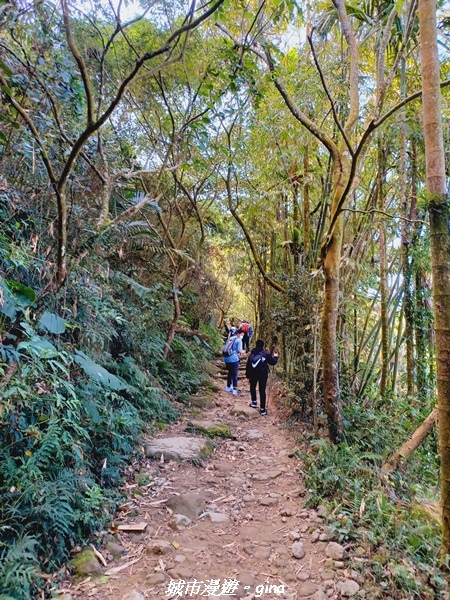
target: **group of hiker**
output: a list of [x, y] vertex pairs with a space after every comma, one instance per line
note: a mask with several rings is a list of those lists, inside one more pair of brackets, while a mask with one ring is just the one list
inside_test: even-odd
[[253, 330], [251, 325], [247, 320], [243, 320], [238, 327], [232, 326], [229, 329], [228, 336], [223, 349], [223, 353], [225, 364], [227, 368], [227, 379], [226, 392], [230, 392], [234, 395], [238, 395], [238, 371], [241, 358], [250, 352], [250, 354], [247, 359], [245, 376], [250, 382], [251, 408], [258, 408], [257, 399], [257, 388], [258, 386], [260, 403], [259, 407], [261, 416], [267, 416], [266, 397], [266, 388], [269, 372], [269, 365], [275, 365], [278, 360], [278, 352], [272, 354], [265, 350], [265, 342], [259, 338], [256, 342], [255, 347], [250, 351], [250, 341], [253, 336]]

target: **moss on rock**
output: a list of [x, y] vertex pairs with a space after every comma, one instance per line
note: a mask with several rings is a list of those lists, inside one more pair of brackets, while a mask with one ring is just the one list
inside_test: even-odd
[[201, 395], [197, 394], [190, 396], [188, 401], [190, 405], [200, 409], [204, 409], [208, 410], [214, 407], [214, 402], [211, 397], [211, 393], [203, 392]]
[[91, 548], [86, 547], [71, 560], [69, 564], [72, 568], [75, 574], [80, 577], [83, 577], [87, 575], [102, 575], [102, 568], [96, 556]]
[[214, 437], [230, 438], [231, 436], [230, 426], [226, 424], [207, 421], [203, 421], [191, 420], [187, 425], [187, 430], [198, 432], [213, 438]]

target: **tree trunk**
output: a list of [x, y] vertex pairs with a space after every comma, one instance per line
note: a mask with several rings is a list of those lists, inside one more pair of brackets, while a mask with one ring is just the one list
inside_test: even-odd
[[283, 202], [282, 206], [283, 218], [283, 251], [285, 266], [285, 274], [290, 277], [293, 277], [294, 273], [294, 262], [292, 256], [292, 252], [289, 246], [290, 237], [288, 219], [288, 200], [287, 195], [283, 194]]
[[409, 440], [402, 445], [401, 448], [394, 452], [382, 467], [382, 472], [391, 472], [397, 470], [401, 463], [405, 461], [420, 445], [426, 438], [436, 423], [437, 415], [437, 410], [436, 407], [415, 431]]
[[314, 434], [316, 438], [318, 435], [318, 408], [317, 404], [318, 388], [318, 377], [320, 366], [319, 343], [318, 335], [319, 327], [319, 312], [317, 308], [315, 308], [313, 322], [313, 338], [314, 342], [313, 349], [313, 385], [312, 404], [313, 418]]
[[[412, 291], [412, 272], [409, 253], [410, 235], [411, 228], [406, 219], [411, 217], [411, 211], [408, 206], [407, 181], [406, 150], [406, 113], [403, 109], [401, 119], [402, 119], [400, 135], [400, 161], [401, 193], [402, 214], [405, 220], [402, 221], [401, 230], [401, 256], [403, 279], [403, 310], [405, 321], [404, 335], [406, 347], [406, 358], [407, 396], [412, 397], [414, 393], [415, 368], [414, 359], [414, 345], [413, 341], [414, 329], [414, 317]], [[406, 71], [405, 59], [401, 60], [401, 93], [402, 99], [406, 96], [405, 69]]]
[[427, 334], [428, 324], [426, 316], [427, 310], [425, 297], [426, 293], [426, 280], [421, 267], [417, 266], [415, 277], [415, 335], [416, 357], [416, 387], [418, 395], [423, 399], [427, 398], [429, 394], [428, 375], [428, 336]]
[[391, 383], [391, 389], [393, 394], [395, 394], [396, 388], [398, 371], [400, 350], [402, 340], [403, 340], [402, 328], [403, 326], [403, 314], [400, 312], [398, 319], [397, 337], [394, 355], [394, 366], [392, 374]]
[[325, 287], [322, 326], [322, 345], [325, 404], [331, 440], [335, 443], [342, 441], [343, 433], [343, 425], [342, 410], [340, 394], [336, 347], [337, 339], [336, 331], [337, 325], [339, 294], [339, 267], [342, 239], [342, 219], [340, 216], [330, 240], [324, 262]]
[[294, 265], [298, 265], [300, 261], [299, 259], [301, 250], [300, 249], [300, 222], [298, 196], [298, 184], [297, 180], [292, 182], [293, 196], [293, 216], [292, 239], [292, 251], [294, 259]]
[[429, 198], [430, 231], [433, 285], [433, 296], [436, 345], [436, 360], [438, 407], [438, 431], [441, 471], [442, 539], [441, 551], [443, 563], [450, 552], [450, 326], [450, 258], [449, 209], [446, 190], [446, 179], [442, 123], [438, 50], [437, 45], [436, 10], [436, 0], [419, 0], [419, 32], [422, 82], [423, 116], [426, 168], [426, 185]]
[[[341, 214], [337, 219], [334, 229], [326, 244], [324, 261], [323, 266], [324, 270], [325, 286], [322, 322], [322, 353], [325, 405], [328, 421], [330, 438], [335, 443], [340, 443], [343, 438], [343, 420], [339, 381], [339, 374], [337, 360], [337, 323], [339, 300], [339, 284], [341, 251], [343, 232], [343, 218]], [[334, 184], [331, 216], [338, 206], [347, 181], [350, 165], [341, 154], [341, 162], [334, 165]]]
[[[112, 188], [109, 178], [102, 186], [100, 197], [100, 209], [99, 216], [97, 222], [97, 228], [101, 229], [106, 222], [107, 222], [109, 214], [109, 204], [111, 196]], [[106, 173], [107, 166], [105, 166], [105, 171]]]
[[68, 215], [66, 198], [64, 194], [65, 193], [57, 192], [58, 202], [58, 217], [57, 222], [58, 226], [57, 237], [57, 269], [55, 282], [57, 290], [63, 285], [67, 277], [67, 213]]
[[[388, 331], [388, 316], [387, 301], [388, 293], [387, 286], [386, 255], [386, 245], [385, 224], [382, 216], [379, 227], [379, 248], [380, 270], [380, 310], [381, 332], [381, 373], [380, 394], [382, 402], [386, 399], [386, 395], [388, 382], [389, 364]], [[378, 138], [378, 174], [377, 172], [378, 207], [380, 211], [384, 212], [384, 165], [382, 141], [382, 133], [379, 131]]]
[[169, 353], [171, 344], [175, 335], [177, 325], [181, 315], [181, 309], [178, 294], [178, 290], [174, 287], [172, 297], [174, 308], [174, 312], [173, 319], [169, 328], [166, 340], [166, 345], [164, 349], [163, 354], [164, 359], [166, 359]]
[[358, 327], [357, 296], [355, 291], [353, 298], [354, 303], [353, 318], [353, 366], [352, 381], [355, 382], [357, 376], [358, 366]]
[[309, 173], [309, 145], [306, 143], [304, 151], [304, 171], [303, 194], [303, 254], [304, 258], [303, 263], [306, 267], [311, 263], [310, 250], [310, 214], [309, 191], [309, 185], [308, 181]]

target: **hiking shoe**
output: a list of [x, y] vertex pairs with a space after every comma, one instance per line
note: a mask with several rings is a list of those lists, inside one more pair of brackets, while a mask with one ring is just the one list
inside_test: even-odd
[[254, 403], [252, 402], [248, 405], [253, 408], [257, 408], [257, 404], [256, 402]]
[[238, 391], [237, 389], [233, 389], [232, 391], [233, 395], [237, 396], [238, 395]]
[[228, 385], [225, 389], [226, 392], [231, 392], [233, 391], [233, 387], [228, 387]]
[[264, 408], [265, 409], [260, 409], [260, 415], [262, 416], [266, 416], [268, 414], [266, 409]]

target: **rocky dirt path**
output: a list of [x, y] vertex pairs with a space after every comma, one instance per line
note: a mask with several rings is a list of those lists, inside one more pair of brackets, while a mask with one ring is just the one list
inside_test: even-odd
[[[193, 416], [230, 427], [231, 439], [214, 438], [212, 450], [207, 458], [196, 448], [202, 457], [195, 460], [170, 460], [170, 445], [166, 447], [162, 457], [145, 461], [128, 485], [129, 499], [121, 508], [111, 533], [105, 534], [99, 557], [91, 556], [95, 564], [87, 567], [83, 580], [66, 587], [64, 599], [133, 600], [184, 598], [262, 598], [266, 600], [310, 599], [321, 600], [365, 595], [359, 588], [357, 572], [347, 569], [343, 547], [328, 540], [321, 512], [304, 508], [301, 462], [295, 455], [295, 436], [283, 428], [284, 420], [273, 398], [269, 399], [268, 417], [249, 407], [249, 392], [247, 383], [241, 376], [239, 397], [224, 391], [223, 374], [218, 370], [216, 377], [217, 385], [222, 391], [216, 392], [203, 410], [193, 409]], [[155, 442], [186, 436], [203, 445], [209, 439], [186, 428], [192, 416], [188, 414], [173, 426], [157, 435]], [[134, 526], [138, 531], [125, 531]]]

